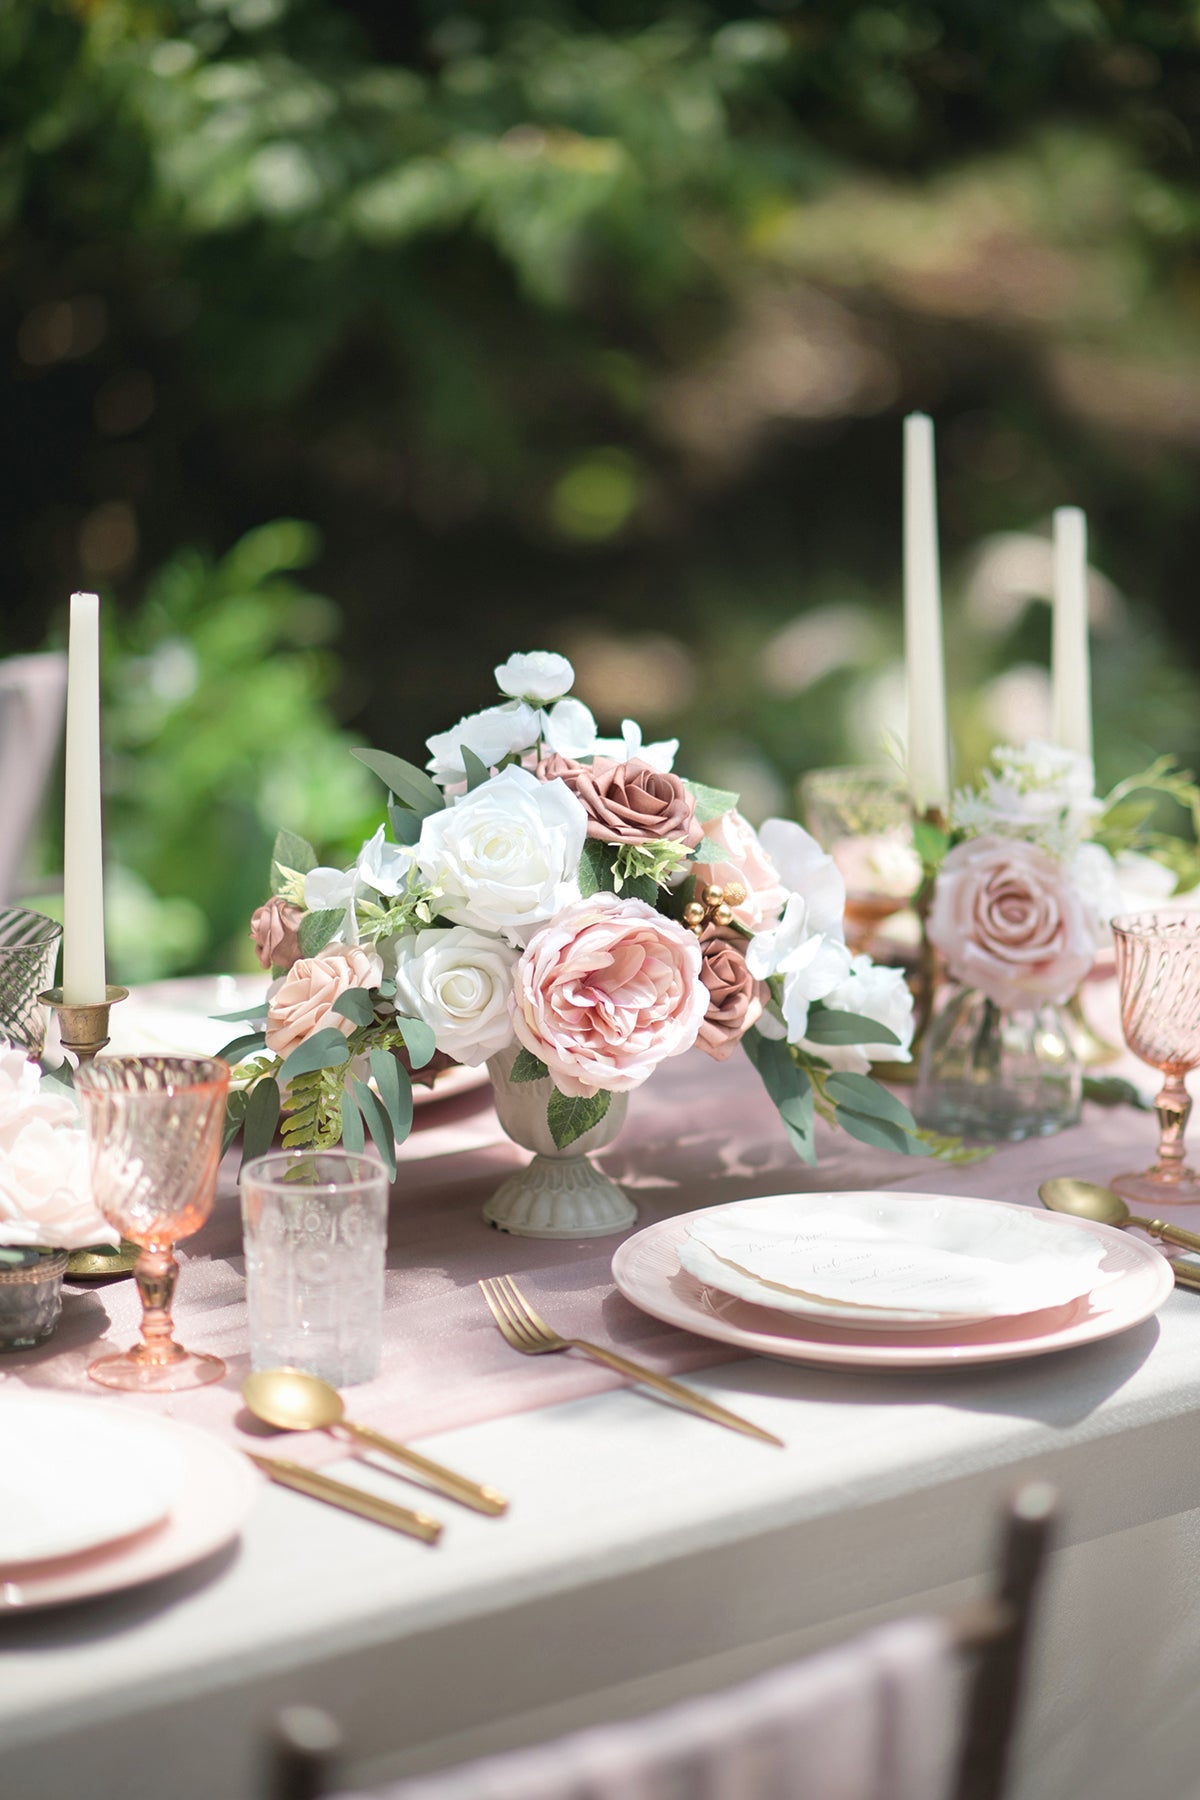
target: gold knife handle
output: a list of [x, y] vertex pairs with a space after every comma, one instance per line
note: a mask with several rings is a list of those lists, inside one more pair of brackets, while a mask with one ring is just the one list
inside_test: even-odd
[[1175, 1285], [1193, 1291], [1200, 1291], [1200, 1266], [1183, 1264], [1177, 1259], [1169, 1259], [1174, 1272]]
[[783, 1440], [736, 1414], [667, 1377], [662, 1376], [602, 1346], [579, 1340], [568, 1340], [571, 1346], [599, 1362], [632, 1379], [661, 1393], [686, 1409], [713, 1422], [783, 1448]]
[[433, 1518], [376, 1497], [362, 1490], [283, 1459], [264, 1457], [247, 1452], [251, 1461], [274, 1482], [430, 1544], [436, 1543], [442, 1532], [442, 1524]]
[[1200, 1235], [1185, 1228], [1156, 1219], [1151, 1219], [1144, 1228], [1150, 1234], [1165, 1242], [1187, 1249], [1200, 1250]]
[[388, 1456], [420, 1476], [425, 1483], [440, 1494], [484, 1514], [496, 1516], [507, 1510], [508, 1500], [495, 1490], [464, 1477], [368, 1426], [342, 1420], [341, 1427], [360, 1443]]

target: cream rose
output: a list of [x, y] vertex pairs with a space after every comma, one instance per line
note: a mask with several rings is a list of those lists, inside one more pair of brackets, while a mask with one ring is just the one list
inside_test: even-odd
[[374, 989], [383, 978], [383, 961], [375, 951], [356, 946], [334, 946], [323, 951], [317, 956], [297, 961], [269, 998], [265, 1038], [268, 1051], [283, 1058], [323, 1027], [331, 1026], [349, 1036], [354, 1028], [352, 1022], [331, 1010], [335, 1001], [350, 988]]
[[462, 926], [448, 929], [432, 928], [396, 941], [396, 1005], [398, 1013], [419, 1018], [433, 1028], [438, 1049], [462, 1064], [479, 1065], [511, 1044], [513, 1035], [509, 1004], [517, 952], [499, 940]]
[[421, 873], [436, 893], [439, 912], [456, 923], [503, 936], [511, 944], [524, 945], [531, 933], [579, 897], [578, 872], [587, 832], [587, 812], [562, 781], [541, 782], [527, 771], [511, 765], [494, 778], [424, 820], [416, 854]]
[[560, 1092], [574, 1096], [628, 1091], [644, 1082], [662, 1060], [680, 1053], [693, 1045], [709, 1006], [709, 993], [701, 977], [701, 950], [695, 936], [642, 902], [601, 892], [570, 907], [533, 937], [518, 963], [514, 976], [513, 1025], [519, 1042], [545, 1062]]
[[928, 926], [929, 940], [945, 959], [950, 976], [967, 986], [976, 988], [1004, 1010], [1020, 1010], [1068, 1000], [1091, 969], [1099, 943], [1096, 917], [1058, 857], [1025, 840], [983, 834], [959, 844], [947, 854], [938, 876]]

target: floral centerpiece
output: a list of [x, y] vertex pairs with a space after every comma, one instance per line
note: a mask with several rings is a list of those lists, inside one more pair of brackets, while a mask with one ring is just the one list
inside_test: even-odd
[[675, 773], [676, 742], [646, 743], [631, 720], [618, 740], [600, 737], [589, 709], [570, 694], [574, 673], [565, 657], [541, 651], [512, 657], [496, 671], [501, 700], [429, 739], [426, 769], [374, 750], [356, 752], [389, 787], [388, 818], [347, 869], [320, 867], [307, 843], [281, 832], [273, 863], [274, 893], [251, 921], [260, 961], [277, 976], [265, 1008], [238, 1016], [247, 1028], [226, 1050], [243, 1081], [232, 1103], [230, 1132], [242, 1131], [247, 1154], [267, 1146], [281, 1120], [285, 1144], [362, 1146], [369, 1134], [388, 1163], [411, 1125], [411, 1075], [439, 1053], [462, 1064], [488, 1064], [495, 1082], [536, 1085], [554, 1152], [593, 1136], [615, 1100], [642, 1085], [660, 1064], [695, 1046], [723, 1061], [740, 1045], [756, 1065], [798, 1154], [812, 1163], [818, 1114], [872, 1145], [919, 1155], [934, 1149], [903, 1106], [868, 1076], [873, 1060], [909, 1058], [913, 1009], [902, 975], [850, 954], [844, 939], [845, 886], [835, 864], [796, 823], [773, 819], [756, 833], [737, 810], [737, 797]]
[[86, 1135], [70, 1090], [27, 1059], [23, 1050], [0, 1040], [0, 1348], [24, 1348], [48, 1335], [59, 1317], [61, 1280], [70, 1251], [119, 1241], [92, 1198]]
[[1018, 1137], [1055, 1130], [1079, 1117], [1082, 1077], [1070, 1030], [1058, 1011], [1073, 999], [1109, 937], [1109, 922], [1122, 903], [1114, 858], [1095, 836], [1107, 809], [1095, 796], [1092, 760], [1059, 746], [1035, 741], [995, 749], [978, 787], [955, 794], [947, 834], [927, 825], [917, 827], [927, 856], [932, 842], [936, 867], [926, 921], [926, 935], [953, 985], [927, 1035], [916, 1111], [925, 1121], [972, 1135]]

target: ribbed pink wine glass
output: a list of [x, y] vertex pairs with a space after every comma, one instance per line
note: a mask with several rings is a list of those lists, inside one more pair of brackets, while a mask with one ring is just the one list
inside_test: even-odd
[[1185, 1163], [1184, 1136], [1192, 1104], [1184, 1080], [1188, 1072], [1200, 1065], [1200, 913], [1163, 911], [1120, 916], [1112, 921], [1124, 1035], [1131, 1050], [1142, 1061], [1160, 1070], [1166, 1078], [1154, 1104], [1159, 1118], [1160, 1141], [1157, 1161], [1145, 1172], [1119, 1175], [1111, 1186], [1127, 1200], [1144, 1207], [1200, 1202], [1200, 1177]]
[[99, 1209], [113, 1226], [142, 1249], [134, 1271], [143, 1307], [142, 1342], [122, 1353], [101, 1357], [89, 1366], [88, 1374], [104, 1386], [142, 1391], [170, 1392], [211, 1383], [225, 1375], [225, 1366], [219, 1357], [188, 1351], [174, 1340], [171, 1307], [178, 1273], [173, 1244], [197, 1231], [208, 1217], [214, 1201], [229, 1078], [228, 1065], [216, 1059], [162, 1056], [101, 1058], [81, 1066], [75, 1075], [89, 1137], [93, 1189]]

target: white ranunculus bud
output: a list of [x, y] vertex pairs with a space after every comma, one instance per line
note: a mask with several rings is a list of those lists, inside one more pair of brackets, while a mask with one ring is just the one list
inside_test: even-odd
[[493, 671], [501, 692], [514, 698], [527, 700], [539, 706], [561, 698], [569, 692], [574, 683], [574, 671], [569, 659], [559, 654], [547, 651], [535, 651], [527, 653], [515, 653]]

